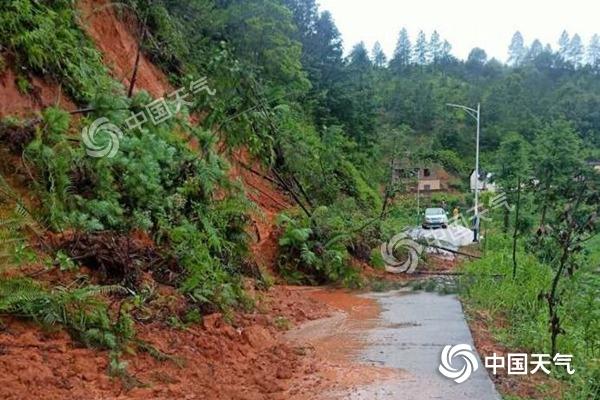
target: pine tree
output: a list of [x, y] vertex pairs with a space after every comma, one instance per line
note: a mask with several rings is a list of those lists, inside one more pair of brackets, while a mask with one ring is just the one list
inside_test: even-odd
[[513, 36], [508, 51], [509, 55], [508, 59], [508, 63], [514, 66], [518, 66], [521, 65], [525, 58], [527, 50], [524, 44], [524, 40], [522, 35], [518, 30]]
[[302, 41], [306, 40], [314, 35], [315, 27], [315, 23], [319, 17], [318, 7], [315, 0], [284, 0], [284, 4], [291, 10], [297, 29], [297, 31]]
[[540, 55], [544, 52], [544, 48], [540, 40], [536, 39], [532, 42], [528, 52], [527, 59], [529, 61], [533, 61]]
[[576, 68], [582, 65], [584, 53], [584, 46], [580, 36], [576, 33], [572, 38], [569, 45], [567, 55], [568, 53], [568, 59]]
[[374, 65], [379, 68], [384, 67], [387, 63], [387, 58], [383, 50], [379, 41], [377, 41], [374, 45], [372, 51], [372, 60]]
[[593, 68], [598, 69], [600, 66], [600, 37], [598, 34], [594, 34], [591, 39], [588, 47], [587, 56], [587, 61]]
[[369, 69], [372, 65], [371, 59], [369, 57], [368, 51], [364, 42], [362, 41], [355, 45], [349, 55], [349, 66], [361, 71], [365, 71]]
[[446, 40], [445, 39], [442, 45], [441, 55], [441, 59], [444, 64], [445, 63], [450, 62], [453, 58], [452, 54], [451, 53], [452, 47], [450, 43]]
[[431, 63], [438, 64], [442, 59], [443, 54], [442, 52], [443, 48], [443, 44], [440, 37], [439, 33], [436, 31], [434, 31], [431, 36], [429, 46]]
[[429, 48], [426, 36], [424, 32], [420, 31], [417, 38], [414, 49], [414, 61], [416, 64], [423, 65], [427, 64], [429, 59]]
[[394, 69], [399, 70], [410, 65], [411, 61], [411, 54], [412, 46], [409, 35], [406, 29], [403, 27], [399, 34], [399, 36], [394, 53], [393, 59], [391, 60], [390, 64]]
[[559, 48], [558, 53], [561, 58], [565, 61], [568, 61], [568, 51], [570, 44], [571, 41], [568, 32], [564, 29], [558, 41]]

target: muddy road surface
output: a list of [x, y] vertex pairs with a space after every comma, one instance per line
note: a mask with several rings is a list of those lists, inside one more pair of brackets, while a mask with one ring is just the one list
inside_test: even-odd
[[[339, 384], [324, 393], [314, 393], [315, 399], [381, 399], [424, 400], [434, 399], [455, 400], [473, 399], [488, 400], [501, 400], [476, 351], [474, 356], [479, 366], [464, 383], [459, 384], [438, 372], [443, 348], [448, 345], [468, 344], [474, 349], [473, 341], [459, 301], [455, 296], [443, 296], [438, 294], [403, 290], [384, 293], [371, 293], [359, 295], [336, 291], [317, 290], [309, 294], [339, 309], [339, 311], [329, 318], [310, 322], [290, 331], [287, 336], [290, 341], [312, 346], [318, 355], [330, 361], [330, 372]], [[451, 365], [461, 371], [465, 360], [455, 356]]]

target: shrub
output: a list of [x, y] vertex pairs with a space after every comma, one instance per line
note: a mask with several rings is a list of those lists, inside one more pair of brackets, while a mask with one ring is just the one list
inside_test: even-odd
[[[284, 230], [279, 242], [281, 250], [278, 262], [279, 270], [286, 279], [293, 283], [305, 283], [314, 285], [335, 282], [341, 282], [349, 286], [360, 286], [358, 272], [349, 265], [349, 255], [345, 246], [347, 242], [347, 234], [333, 231], [316, 212], [312, 219], [296, 217], [292, 218], [284, 214], [279, 215], [279, 223]], [[325, 213], [326, 209], [321, 207], [320, 212]]]
[[75, 338], [90, 346], [113, 350], [125, 348], [135, 335], [131, 318], [125, 313], [120, 313], [115, 322], [111, 321], [107, 306], [96, 298], [100, 295], [126, 292], [123, 288], [116, 286], [100, 287], [94, 286], [72, 289], [68, 289], [60, 287], [48, 290], [32, 280], [24, 278], [0, 279], [0, 313], [10, 314], [23, 318], [27, 318], [47, 326], [59, 324], [64, 326]]
[[[492, 318], [501, 317], [508, 324], [495, 327], [493, 333], [499, 340], [512, 348], [521, 349], [534, 353], [542, 353], [550, 350], [550, 338], [548, 334], [548, 313], [545, 300], [539, 295], [547, 291], [553, 276], [553, 271], [549, 266], [540, 262], [538, 258], [519, 249], [519, 272], [518, 279], [511, 279], [512, 259], [510, 255], [510, 240], [507, 236], [494, 234], [488, 237], [487, 252], [485, 258], [467, 264], [464, 269], [465, 275], [461, 280], [462, 296], [469, 308], [485, 310]], [[566, 333], [560, 336], [558, 344], [561, 354], [572, 354], [574, 367], [578, 372], [572, 376], [561, 374], [560, 378], [566, 380], [571, 386], [566, 395], [566, 399], [584, 399], [597, 397], [600, 386], [600, 369], [595, 361], [600, 356], [600, 319], [598, 299], [598, 289], [600, 281], [591, 266], [579, 272], [572, 278], [563, 282], [560, 309], [561, 323]]]

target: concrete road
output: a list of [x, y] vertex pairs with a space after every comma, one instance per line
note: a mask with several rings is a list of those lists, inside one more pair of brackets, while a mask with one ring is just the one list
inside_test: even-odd
[[[387, 293], [366, 295], [377, 299], [383, 310], [380, 323], [368, 333], [367, 345], [360, 356], [361, 361], [380, 366], [403, 370], [402, 379], [383, 382], [366, 387], [355, 388], [348, 393], [342, 394], [341, 398], [350, 399], [378, 399], [425, 400], [432, 399], [455, 400], [500, 400], [501, 396], [497, 392], [483, 365], [480, 357], [476, 355], [480, 367], [466, 382], [459, 384], [441, 375], [438, 369], [440, 362], [442, 349], [447, 345], [469, 344], [475, 349], [469, 329], [464, 318], [461, 304], [455, 296], [444, 296], [432, 293], [405, 291], [398, 291]], [[453, 366], [460, 368], [465, 364], [459, 359], [455, 359]]]

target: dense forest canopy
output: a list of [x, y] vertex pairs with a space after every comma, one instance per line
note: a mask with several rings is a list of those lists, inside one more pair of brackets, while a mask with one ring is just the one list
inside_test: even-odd
[[446, 103], [482, 104], [483, 125], [482, 146], [485, 151], [495, 151], [507, 132], [518, 131], [530, 142], [535, 142], [537, 133], [549, 122], [562, 119], [568, 121], [588, 146], [590, 158], [598, 157], [595, 149], [600, 144], [599, 85], [597, 77], [600, 70], [600, 40], [598, 34], [593, 36], [588, 46], [584, 46], [579, 35], [565, 32], [557, 39], [557, 49], [536, 39], [528, 45], [518, 31], [507, 48], [508, 64], [488, 58], [484, 49], [474, 48], [466, 60], [459, 60], [452, 55], [452, 46], [435, 31], [428, 37], [422, 31], [412, 39], [405, 28], [400, 30], [396, 48], [389, 61], [378, 43], [370, 50], [362, 43], [345, 45], [331, 15], [328, 11], [320, 11], [315, 1], [306, 0], [264, 1], [253, 2], [216, 1], [192, 2], [185, 7], [169, 1], [164, 3], [169, 12], [180, 17], [179, 23], [189, 24], [190, 8], [201, 8], [205, 15], [212, 13], [213, 17], [195, 23], [187, 30], [205, 42], [203, 47], [188, 45], [192, 52], [205, 51], [225, 39], [230, 49], [261, 86], [261, 93], [268, 98], [277, 98], [277, 94], [287, 92], [285, 103], [296, 101], [311, 118], [319, 132], [334, 125], [343, 128], [346, 136], [361, 146], [372, 146], [394, 130], [410, 128], [409, 137], [425, 141], [432, 150], [451, 149], [461, 156], [468, 156], [473, 150], [472, 126], [462, 115], [447, 108]]

